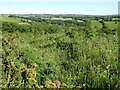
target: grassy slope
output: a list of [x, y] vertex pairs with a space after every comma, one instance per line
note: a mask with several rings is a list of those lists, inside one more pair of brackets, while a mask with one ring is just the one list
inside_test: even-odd
[[107, 21], [106, 23], [109, 29], [117, 29], [118, 27], [118, 22], [116, 25], [115, 22], [111, 21]]
[[3, 17], [2, 15], [2, 20], [0, 21], [5, 22], [14, 22], [18, 23], [22, 21], [21, 20], [20, 18], [10, 17], [4, 15]]

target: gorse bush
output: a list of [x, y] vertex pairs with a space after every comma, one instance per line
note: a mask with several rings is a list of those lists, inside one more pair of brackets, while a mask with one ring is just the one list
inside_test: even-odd
[[[33, 55], [29, 53], [28, 52], [27, 50], [23, 51], [22, 50], [18, 45], [15, 45], [14, 40], [16, 37], [17, 36], [13, 34], [9, 34], [3, 38], [3, 45], [2, 43], [3, 49], [3, 56], [2, 54], [3, 60], [3, 71], [2, 73], [4, 77], [3, 76], [3, 81], [1, 82], [3, 82], [2, 86], [5, 88], [42, 88], [43, 86], [38, 84], [38, 82], [36, 78], [37, 73], [36, 70], [37, 65], [34, 62], [36, 61], [31, 62], [33, 61], [29, 59], [33, 59], [29, 56], [25, 56], [28, 55]], [[51, 87], [53, 88], [56, 86]]]

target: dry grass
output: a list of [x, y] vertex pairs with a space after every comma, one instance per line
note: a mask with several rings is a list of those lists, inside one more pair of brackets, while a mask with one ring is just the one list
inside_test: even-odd
[[44, 19], [55, 20], [72, 20], [72, 18], [41, 18]]

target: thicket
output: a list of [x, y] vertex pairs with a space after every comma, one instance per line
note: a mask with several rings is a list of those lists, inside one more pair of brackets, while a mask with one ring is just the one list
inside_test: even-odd
[[21, 25], [14, 23], [3, 22], [3, 26], [2, 31], [3, 31], [2, 46], [3, 51], [2, 54], [2, 68], [3, 66], [2, 75], [3, 75], [2, 80], [2, 84], [3, 88], [57, 88], [60, 84], [60, 88], [97, 88], [114, 89], [119, 87], [119, 83], [120, 77], [118, 57], [118, 41], [116, 29], [115, 31], [111, 31], [107, 28], [96, 29], [91, 28], [91, 22], [85, 22], [77, 24], [73, 24], [68, 21], [66, 25], [59, 25], [62, 21], [57, 24], [51, 24], [52, 20], [51, 23], [44, 22], [38, 23], [40, 22], [33, 22], [29, 25]]

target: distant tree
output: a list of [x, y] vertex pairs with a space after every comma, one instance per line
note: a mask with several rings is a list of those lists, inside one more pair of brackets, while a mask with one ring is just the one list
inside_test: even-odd
[[7, 17], [17, 17], [14, 15], [10, 15]]
[[114, 23], [117, 24], [117, 22]]
[[110, 21], [112, 21], [112, 17], [110, 17]]
[[102, 24], [102, 28], [108, 28], [106, 24], [103, 22]]

